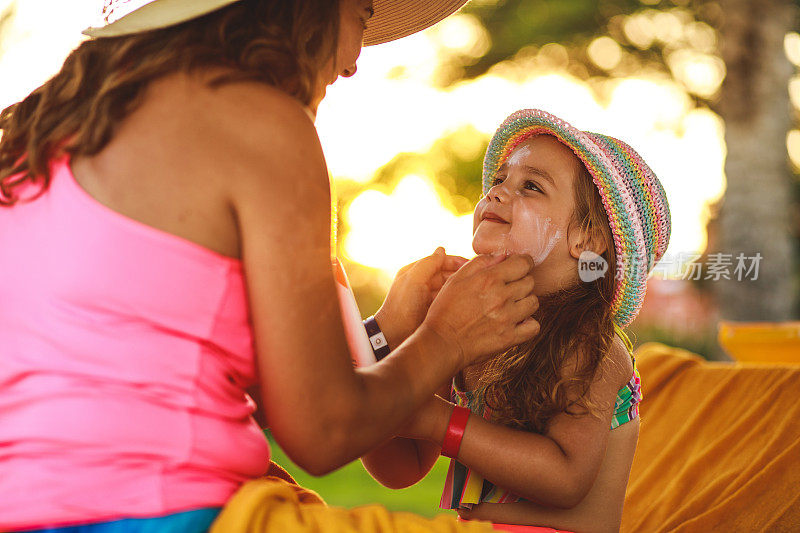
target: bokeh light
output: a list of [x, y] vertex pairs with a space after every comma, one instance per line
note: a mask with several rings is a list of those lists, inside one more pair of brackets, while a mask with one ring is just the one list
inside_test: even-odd
[[708, 98], [716, 93], [721, 84], [726, 72], [724, 63], [721, 58], [710, 54], [706, 54], [687, 49], [679, 49], [667, 55], [667, 63], [675, 78], [684, 84], [688, 91], [701, 97]]
[[789, 60], [796, 66], [800, 66], [800, 35], [796, 32], [788, 32], [784, 39], [784, 49]]
[[794, 129], [788, 132], [786, 142], [789, 156], [792, 163], [796, 168], [800, 169], [800, 130]]
[[345, 215], [349, 229], [343, 246], [347, 258], [364, 265], [378, 269], [386, 274], [384, 282], [391, 280], [398, 269], [410, 262], [409, 257], [416, 259], [431, 254], [441, 243], [447, 243], [447, 253], [465, 256], [474, 256], [471, 249], [472, 231], [472, 215], [457, 216], [443, 206], [443, 201], [431, 180], [423, 176], [408, 175], [388, 194], [372, 189], [359, 194], [351, 203]]
[[587, 53], [594, 64], [605, 70], [610, 70], [616, 67], [620, 62], [622, 58], [622, 51], [618, 43], [608, 36], [602, 36], [593, 40], [587, 49]]

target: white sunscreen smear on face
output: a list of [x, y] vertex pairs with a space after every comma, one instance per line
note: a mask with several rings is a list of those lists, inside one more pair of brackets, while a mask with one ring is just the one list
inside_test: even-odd
[[531, 153], [531, 149], [527, 144], [523, 144], [523, 145], [515, 149], [507, 160], [508, 166], [514, 166], [522, 164], [528, 157]]
[[[530, 206], [526, 206], [521, 191], [515, 189], [514, 196], [509, 199], [513, 202], [512, 212], [513, 224], [509, 233], [504, 234], [498, 243], [496, 252], [506, 255], [515, 254], [526, 254], [532, 257], [535, 265], [541, 264], [548, 256], [563, 236], [563, 231], [552, 223], [551, 217], [545, 217], [538, 215], [531, 210]], [[509, 167], [526, 164], [532, 153], [530, 146], [524, 144], [514, 150], [507, 161]]]
[[532, 256], [535, 265], [542, 263], [552, 251], [556, 244], [563, 237], [563, 232], [553, 224], [551, 217], [541, 217], [525, 207], [522, 202], [516, 201], [513, 210], [513, 225], [507, 239], [506, 253], [522, 253]]

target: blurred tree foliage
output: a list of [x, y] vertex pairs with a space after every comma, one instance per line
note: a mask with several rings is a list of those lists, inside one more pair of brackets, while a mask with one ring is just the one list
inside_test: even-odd
[[[463, 12], [478, 17], [490, 36], [490, 43], [485, 54], [477, 58], [457, 54], [442, 68], [446, 71], [439, 80], [446, 85], [480, 76], [503, 62], [519, 60], [533, 55], [546, 45], [556, 43], [564, 48], [568, 55], [560, 64], [572, 74], [583, 79], [598, 77], [620, 78], [640, 73], [645, 70], [674, 75], [672, 54], [681, 50], [689, 50], [716, 55], [717, 35], [715, 29], [720, 26], [723, 16], [719, 2], [703, 0], [536, 0], [500, 0], [495, 3], [485, 2], [470, 2]], [[619, 46], [620, 60], [605, 64], [592, 58], [589, 45], [599, 37], [607, 37]], [[703, 98], [687, 87], [691, 95]]]
[[373, 183], [380, 185], [394, 186], [400, 177], [408, 174], [417, 173], [436, 177], [437, 184], [448, 193], [443, 200], [452, 202], [449, 208], [460, 214], [472, 211], [481, 193], [481, 178], [483, 157], [489, 138], [471, 126], [465, 126], [436, 141], [426, 153], [401, 153], [376, 173]]
[[486, 72], [496, 64], [515, 57], [519, 51], [528, 46], [542, 46], [548, 43], [555, 43], [574, 48], [575, 55], [580, 55], [580, 48], [608, 27], [612, 18], [619, 15], [632, 13], [643, 6], [638, 0], [543, 0], [539, 1], [521, 0], [501, 0], [496, 3], [476, 2], [469, 4], [463, 12], [473, 14], [479, 18], [491, 37], [491, 44], [486, 54], [474, 61], [468, 61], [464, 64], [461, 78], [474, 78]]

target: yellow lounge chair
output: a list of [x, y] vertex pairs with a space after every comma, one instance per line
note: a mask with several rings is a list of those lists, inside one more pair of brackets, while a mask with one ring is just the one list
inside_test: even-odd
[[710, 362], [693, 353], [658, 343], [646, 343], [636, 350], [636, 356], [642, 380], [643, 400], [640, 406], [641, 426], [638, 446], [632, 467], [621, 527], [621, 532], [779, 532], [800, 531], [800, 364], [770, 362]]

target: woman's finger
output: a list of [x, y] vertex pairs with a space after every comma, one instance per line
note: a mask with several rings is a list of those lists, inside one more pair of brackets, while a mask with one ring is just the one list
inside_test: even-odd
[[508, 295], [515, 301], [519, 300], [532, 294], [535, 285], [535, 281], [533, 275], [526, 275], [520, 279], [507, 284], [506, 286]]
[[434, 253], [417, 261], [409, 266], [414, 273], [414, 277], [420, 281], [424, 281], [428, 279], [441, 269], [446, 256], [443, 247], [438, 247]]
[[539, 301], [537, 295], [531, 294], [518, 300], [511, 304], [512, 313], [514, 314], [514, 318], [521, 322], [535, 313], [539, 307]]
[[534, 265], [533, 259], [529, 255], [523, 254], [516, 254], [507, 257], [504, 261], [489, 267], [493, 275], [498, 277], [503, 281], [507, 283], [521, 279], [529, 273]]
[[520, 344], [533, 338], [540, 332], [540, 323], [532, 317], [529, 317], [516, 326], [514, 332], [517, 337], [515, 344]]
[[470, 261], [463, 257], [459, 256], [455, 256], [447, 255], [442, 266], [442, 270], [452, 271], [456, 271], [464, 265]]
[[471, 275], [505, 261], [507, 257], [503, 255], [499, 254], [497, 255], [479, 255], [469, 261], [460, 268], [458, 269], [459, 273], [465, 276]]
[[442, 270], [434, 275], [431, 279], [429, 283], [429, 289], [437, 291], [442, 288], [445, 282], [457, 272], [455, 271]]

